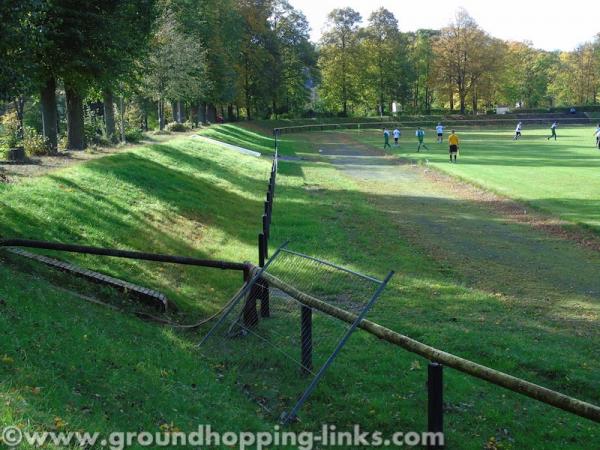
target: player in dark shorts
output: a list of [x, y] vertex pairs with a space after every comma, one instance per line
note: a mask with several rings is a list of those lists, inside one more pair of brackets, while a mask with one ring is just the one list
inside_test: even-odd
[[451, 164], [452, 162], [456, 163], [457, 161], [457, 157], [459, 146], [459, 137], [455, 134], [455, 130], [452, 130], [451, 134], [448, 139], [449, 147], [449, 154]]
[[556, 129], [558, 126], [558, 122], [554, 121], [551, 127], [551, 135], [547, 137], [547, 140], [549, 140], [553, 137], [556, 142], [557, 138]]
[[386, 127], [383, 129], [384, 141], [384, 151], [386, 148], [390, 148], [391, 150], [391, 146], [389, 142], [389, 138], [390, 134]]

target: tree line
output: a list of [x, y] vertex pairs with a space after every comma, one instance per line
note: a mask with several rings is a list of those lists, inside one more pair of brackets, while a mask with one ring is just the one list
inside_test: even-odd
[[193, 124], [218, 121], [288, 116], [335, 115], [390, 115], [394, 103], [404, 113], [430, 113], [438, 110], [477, 113], [499, 105], [544, 108], [560, 105], [597, 104], [600, 81], [600, 36], [570, 52], [536, 50], [530, 43], [502, 41], [486, 33], [464, 9], [443, 29], [402, 32], [393, 13], [382, 7], [372, 13], [363, 26], [361, 14], [349, 7], [332, 10], [319, 43], [309, 42], [309, 25], [304, 15], [284, 0], [5, 0], [0, 4], [0, 96], [15, 114], [18, 122], [17, 132], [22, 138], [27, 107], [39, 111], [38, 131], [42, 133], [49, 152], [56, 152], [59, 137], [64, 134], [67, 148], [82, 149], [92, 140], [121, 141], [133, 130], [164, 129], [168, 122]]
[[126, 134], [126, 127], [147, 129], [149, 118], [155, 120], [157, 129], [164, 129], [167, 121], [215, 122], [220, 115], [232, 121], [240, 118], [269, 117], [302, 110], [310, 97], [312, 83], [318, 79], [316, 68], [317, 50], [309, 40], [309, 25], [304, 15], [285, 0], [5, 0], [0, 6], [0, 22], [3, 26], [0, 38], [0, 96], [15, 112], [20, 124], [18, 133], [23, 134], [24, 109], [27, 102], [39, 104], [41, 119], [39, 126], [50, 152], [56, 152], [60, 132], [61, 112], [65, 111], [67, 149], [82, 149], [101, 134], [111, 142]]
[[594, 40], [580, 45], [572, 52], [536, 50], [530, 43], [504, 41], [486, 33], [464, 9], [459, 10], [451, 23], [440, 30], [422, 30], [406, 33], [401, 32], [393, 13], [382, 7], [369, 16], [365, 26], [361, 26], [362, 16], [350, 7], [332, 10], [328, 17], [327, 27], [320, 41], [318, 65], [321, 72], [322, 80], [319, 90], [323, 110], [336, 112], [341, 115], [356, 114], [390, 114], [393, 102], [397, 102], [402, 110], [411, 113], [431, 113], [432, 109], [477, 113], [497, 105], [518, 106], [525, 108], [547, 108], [559, 105], [582, 105], [597, 104], [600, 85], [600, 33]]

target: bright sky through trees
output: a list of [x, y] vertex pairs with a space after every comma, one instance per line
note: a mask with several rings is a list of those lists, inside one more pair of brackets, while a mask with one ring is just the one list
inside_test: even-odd
[[319, 38], [328, 13], [333, 9], [349, 6], [360, 12], [364, 21], [375, 10], [382, 6], [392, 11], [398, 20], [401, 31], [414, 31], [420, 28], [429, 28], [438, 29], [447, 25], [460, 7], [464, 7], [483, 29], [496, 37], [508, 40], [531, 41], [535, 47], [547, 50], [572, 50], [580, 43], [591, 40], [600, 30], [600, 6], [588, 0], [571, 0], [567, 2], [560, 2], [537, 0], [504, 0], [498, 1], [478, 0], [307, 0], [290, 0], [291, 4], [304, 12], [308, 19], [312, 28], [311, 38], [316, 42]]

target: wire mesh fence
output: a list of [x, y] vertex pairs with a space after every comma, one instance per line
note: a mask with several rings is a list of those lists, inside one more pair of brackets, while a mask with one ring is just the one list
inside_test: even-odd
[[[321, 260], [286, 249], [280, 249], [265, 266], [263, 275], [257, 274], [239, 298], [201, 342], [201, 349], [205, 357], [210, 358], [225, 378], [236, 385], [269, 416], [284, 423], [296, 419], [297, 413], [318, 384], [356, 326], [343, 322], [308, 304], [306, 299], [313, 299], [363, 317], [375, 301], [387, 282], [363, 275]], [[327, 382], [326, 396], [341, 395], [347, 387], [340, 383], [336, 386]], [[269, 284], [265, 278], [276, 280], [278, 287]]]

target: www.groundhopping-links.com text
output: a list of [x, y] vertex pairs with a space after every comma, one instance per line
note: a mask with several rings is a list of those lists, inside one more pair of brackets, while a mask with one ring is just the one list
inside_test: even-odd
[[25, 444], [31, 447], [41, 447], [49, 445], [75, 447], [104, 447], [111, 450], [122, 450], [132, 446], [158, 448], [162, 447], [181, 446], [212, 448], [223, 446], [244, 450], [249, 448], [260, 450], [270, 447], [286, 447], [301, 450], [313, 450], [316, 446], [320, 448], [329, 447], [354, 448], [361, 447], [411, 447], [444, 444], [444, 433], [420, 432], [397, 432], [387, 436], [378, 431], [371, 432], [362, 430], [358, 424], [350, 430], [338, 430], [335, 425], [325, 425], [317, 432], [302, 431], [298, 432], [283, 430], [277, 425], [270, 431], [251, 432], [247, 431], [214, 431], [210, 425], [200, 425], [195, 431], [189, 432], [174, 431], [164, 432], [114, 432], [104, 435], [98, 432], [53, 432], [27, 431], [15, 426], [7, 426], [3, 428], [0, 442], [10, 448], [16, 448]]

